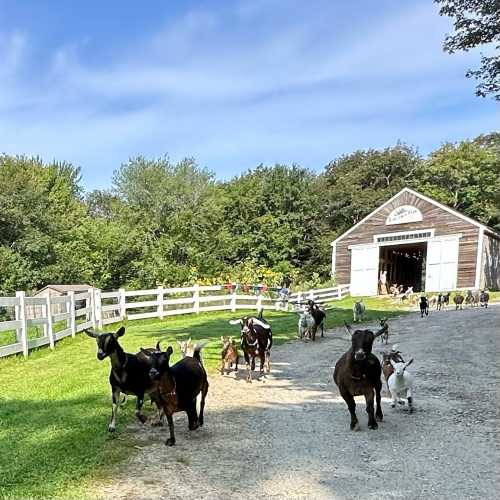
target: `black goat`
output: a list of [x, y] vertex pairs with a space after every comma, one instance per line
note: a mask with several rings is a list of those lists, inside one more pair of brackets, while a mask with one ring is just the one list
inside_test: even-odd
[[421, 318], [423, 318], [424, 314], [427, 316], [428, 316], [429, 308], [429, 302], [426, 296], [422, 295], [420, 298], [419, 307], [420, 305]]
[[318, 306], [313, 300], [308, 300], [307, 305], [308, 310], [313, 318], [315, 323], [314, 327], [312, 329], [312, 339], [314, 342], [318, 328], [321, 328], [321, 337], [324, 337], [324, 323], [326, 316], [325, 311]]
[[[161, 351], [158, 342], [157, 349], [153, 352], [141, 349], [148, 362], [149, 367], [148, 372], [151, 379], [157, 382], [158, 386], [159, 400], [168, 422], [170, 435], [165, 444], [172, 447], [176, 443], [174, 429], [173, 414], [184, 410], [188, 415], [189, 430], [194, 430], [203, 425], [205, 401], [209, 386], [206, 373], [201, 360], [199, 348], [194, 348], [193, 357], [186, 356], [171, 367], [169, 363], [173, 350], [170, 345], [165, 352]], [[196, 405], [196, 398], [201, 392], [200, 410], [198, 415]]]
[[271, 326], [258, 318], [252, 317], [245, 317], [238, 320], [230, 320], [229, 323], [233, 325], [239, 324], [241, 328], [240, 344], [243, 351], [247, 370], [247, 383], [252, 381], [251, 373], [255, 368], [255, 357], [260, 357], [260, 374], [264, 373], [264, 364], [268, 373], [270, 370], [270, 352], [272, 345], [272, 333]]
[[[375, 333], [369, 330], [360, 330], [352, 331], [351, 327], [346, 323], [347, 332], [351, 335], [352, 346], [336, 363], [334, 371], [334, 380], [339, 389], [341, 395], [347, 404], [351, 417], [350, 430], [359, 430], [359, 423], [355, 411], [356, 406], [354, 396], [365, 395], [366, 409], [368, 415], [368, 428], [377, 429], [378, 425], [376, 420], [383, 421], [383, 416], [381, 406], [381, 366], [377, 357], [371, 352], [374, 339], [385, 332], [387, 324]], [[376, 412], [374, 412], [374, 390], [376, 402]]]
[[[143, 424], [147, 419], [141, 412], [144, 401], [144, 397], [146, 393], [150, 394], [153, 401], [157, 402], [155, 394], [157, 390], [157, 384], [149, 378], [149, 367], [141, 355], [130, 354], [125, 352], [118, 342], [118, 338], [124, 335], [126, 329], [122, 326], [114, 333], [103, 333], [99, 334], [89, 330], [84, 331], [89, 336], [96, 339], [97, 347], [97, 359], [102, 360], [109, 356], [111, 363], [111, 371], [109, 377], [112, 393], [112, 415], [108, 430], [112, 433], [116, 427], [116, 418], [120, 401], [120, 394], [133, 395], [137, 396], [136, 405], [136, 416]], [[152, 350], [145, 350], [146, 353]]]

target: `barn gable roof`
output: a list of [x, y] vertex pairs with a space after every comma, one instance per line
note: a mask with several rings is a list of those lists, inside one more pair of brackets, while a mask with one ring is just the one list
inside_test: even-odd
[[366, 221], [400, 196], [405, 192], [409, 193], [426, 201], [473, 225], [487, 232], [499, 237], [498, 233], [487, 226], [445, 205], [440, 203], [433, 199], [423, 194], [406, 187], [400, 191], [381, 205], [333, 241], [330, 245], [334, 246], [339, 241], [356, 229]]

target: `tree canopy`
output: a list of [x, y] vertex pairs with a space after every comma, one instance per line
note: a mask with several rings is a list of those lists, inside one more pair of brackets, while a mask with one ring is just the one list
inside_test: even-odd
[[330, 267], [330, 242], [406, 185], [491, 226], [500, 228], [500, 134], [493, 133], [455, 144], [444, 144], [424, 159], [415, 148], [399, 143], [383, 150], [360, 150], [333, 160], [319, 174], [297, 165], [259, 166], [227, 181], [217, 181], [212, 173], [200, 167], [191, 157], [174, 164], [166, 157], [154, 159], [132, 158], [115, 171], [110, 189], [83, 193], [79, 168], [63, 162], [44, 163], [38, 158], [0, 156], [0, 271], [0, 294], [37, 289], [48, 283], [85, 283], [105, 289], [128, 287], [146, 288], [163, 285], [222, 282], [229, 280], [254, 283], [262, 280], [269, 285], [280, 285], [286, 278], [295, 281], [328, 279]]
[[473, 48], [489, 44], [494, 44], [494, 55], [487, 55], [481, 54], [481, 66], [477, 69], [468, 71], [465, 76], [476, 78], [479, 82], [476, 89], [476, 95], [484, 97], [491, 94], [495, 99], [500, 100], [500, 0], [435, 0], [440, 6], [439, 14], [452, 17], [455, 32], [446, 36], [444, 43], [444, 50], [452, 54], [456, 51], [467, 51]]

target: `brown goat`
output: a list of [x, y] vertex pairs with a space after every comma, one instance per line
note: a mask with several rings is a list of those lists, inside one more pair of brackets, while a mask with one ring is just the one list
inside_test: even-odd
[[402, 356], [400, 351], [397, 350], [397, 345], [394, 345], [391, 350], [392, 351], [387, 352], [383, 352], [381, 366], [385, 381], [386, 381], [387, 389], [389, 391], [388, 382], [389, 376], [395, 371], [391, 363], [391, 360], [397, 363], [400, 362], [405, 362]]
[[235, 342], [233, 338], [227, 336], [223, 337], [221, 335], [221, 341], [223, 345], [221, 353], [221, 365], [220, 370], [221, 374], [227, 373], [228, 374], [234, 363], [235, 367], [235, 371], [238, 371], [238, 364], [239, 356], [237, 347]]
[[[334, 371], [334, 380], [339, 389], [341, 395], [347, 404], [351, 417], [350, 430], [359, 430], [359, 423], [355, 411], [356, 406], [354, 396], [365, 395], [366, 409], [368, 415], [368, 427], [373, 430], [378, 428], [377, 420], [382, 422], [383, 418], [381, 406], [381, 366], [377, 357], [371, 353], [374, 339], [385, 332], [387, 325], [381, 328], [375, 333], [369, 330], [360, 330], [352, 331], [351, 327], [346, 323], [346, 328], [351, 337], [352, 346], [336, 363]], [[374, 394], [376, 403], [376, 411], [374, 411]]]

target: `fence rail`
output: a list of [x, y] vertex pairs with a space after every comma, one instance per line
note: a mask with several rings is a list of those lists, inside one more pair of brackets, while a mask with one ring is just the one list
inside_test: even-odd
[[[5, 309], [8, 313], [5, 320], [0, 320], [0, 357], [21, 353], [27, 356], [30, 349], [46, 345], [53, 349], [56, 341], [68, 336], [73, 336], [87, 328], [101, 328], [106, 325], [122, 321], [150, 318], [163, 318], [176, 315], [213, 311], [235, 311], [245, 309], [263, 309], [288, 310], [299, 307], [309, 299], [322, 303], [340, 299], [349, 294], [349, 285], [291, 293], [287, 298], [265, 296], [261, 293], [252, 294], [248, 293], [240, 294], [221, 285], [203, 286], [195, 285], [190, 287], [159, 288], [146, 290], [130, 290], [102, 291], [98, 289], [93, 289], [80, 293], [69, 292], [68, 295], [56, 297], [29, 297], [23, 292], [17, 292], [15, 297], [0, 297], [0, 312]], [[13, 341], [2, 346], [2, 336], [10, 335]]]

